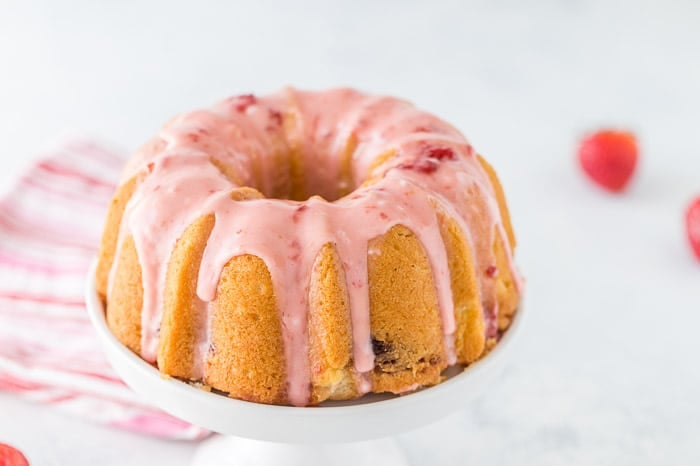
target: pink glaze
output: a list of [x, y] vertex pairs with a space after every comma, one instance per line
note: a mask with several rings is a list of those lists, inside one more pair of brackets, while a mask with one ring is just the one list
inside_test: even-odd
[[[188, 225], [207, 214], [215, 215], [215, 225], [204, 251], [197, 286], [202, 313], [194, 365], [197, 376], [203, 378], [209, 346], [209, 303], [215, 298], [222, 269], [232, 257], [250, 253], [263, 259], [270, 272], [281, 316], [288, 378], [288, 397], [295, 406], [308, 404], [310, 379], [307, 326], [308, 293], [314, 262], [323, 244], [332, 243], [336, 248], [345, 274], [351, 315], [354, 361], [360, 393], [369, 392], [367, 373], [375, 367], [370, 334], [367, 256], [378, 252], [368, 248], [369, 242], [400, 223], [410, 229], [423, 244], [434, 274], [449, 364], [456, 362], [454, 343], [455, 321], [448, 264], [436, 208], [455, 219], [469, 242], [477, 270], [484, 271], [495, 262], [492, 245], [495, 234], [505, 237], [491, 182], [468, 143], [453, 127], [403, 101], [387, 97], [370, 97], [347, 88], [317, 93], [289, 89], [269, 97], [241, 96], [225, 100], [210, 111], [198, 111], [170, 120], [158, 137], [139, 151], [125, 172], [124, 181], [139, 173], [144, 177], [126, 208], [120, 242], [133, 234], [143, 273], [142, 356], [151, 363], [156, 360], [167, 261], [175, 244]], [[231, 200], [231, 192], [243, 186], [254, 187], [268, 197], [290, 192], [291, 184], [288, 167], [279, 164], [279, 155], [291, 152], [302, 156], [305, 191], [335, 201], [329, 202], [315, 195], [303, 202], [277, 199]], [[494, 280], [482, 272], [479, 282], [488, 336], [495, 336], [497, 310]], [[343, 160], [351, 136], [358, 143], [351, 154], [349, 178], [342, 176]], [[233, 168], [236, 179], [231, 181], [212, 163], [212, 159]], [[375, 158], [388, 152], [396, 154], [368, 172]], [[359, 187], [369, 177], [377, 182]], [[352, 193], [337, 200], [343, 191]]]
[[211, 307], [211, 303], [198, 299], [196, 303], [197, 315], [198, 322], [196, 327], [197, 331], [195, 345], [193, 355], [193, 364], [192, 369], [193, 379], [198, 380], [202, 380], [205, 375], [205, 363], [211, 349], [210, 348], [211, 319], [213, 314]]

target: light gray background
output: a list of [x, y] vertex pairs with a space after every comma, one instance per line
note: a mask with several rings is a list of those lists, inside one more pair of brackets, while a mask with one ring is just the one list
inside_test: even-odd
[[[42, 151], [72, 135], [90, 135], [131, 150], [155, 132], [169, 116], [236, 93], [272, 91], [288, 84], [313, 89], [349, 84], [373, 92], [400, 95], [456, 124], [496, 167], [505, 185], [520, 243], [517, 258], [527, 278], [527, 323], [519, 351], [504, 379], [467, 410], [437, 424], [399, 438], [415, 464], [595, 464], [600, 465], [691, 464], [700, 462], [700, 383], [698, 327], [700, 323], [700, 264], [694, 262], [684, 239], [682, 217], [685, 204], [700, 191], [700, 2], [524, 1], [417, 2], [413, 1], [292, 2], [146, 2], [8, 1], [0, 3], [0, 192]], [[195, 444], [157, 441], [94, 426], [0, 394], [0, 440], [18, 445], [38, 465], [186, 464]], [[607, 123], [637, 130], [643, 150], [638, 176], [628, 194], [615, 198], [594, 189], [580, 174], [574, 162], [575, 144], [583, 132]]]

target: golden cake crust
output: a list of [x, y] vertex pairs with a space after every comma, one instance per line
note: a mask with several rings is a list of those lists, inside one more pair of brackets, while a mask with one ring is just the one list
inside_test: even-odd
[[283, 403], [286, 399], [284, 353], [279, 319], [270, 275], [262, 259], [251, 255], [235, 256], [224, 268], [215, 300], [212, 304], [212, 349], [207, 359], [206, 383], [236, 398], [263, 403]]
[[438, 383], [441, 372], [447, 365], [432, 270], [422, 246], [413, 233], [401, 224], [390, 229], [387, 234], [370, 242], [368, 262], [369, 280], [371, 336], [375, 355], [375, 368], [372, 374], [373, 387], [376, 391], [400, 393], [411, 385], [428, 386]]
[[315, 263], [310, 286], [310, 293], [308, 321], [309, 343], [309, 356], [311, 369], [312, 403], [318, 403], [327, 399], [347, 399], [356, 396], [354, 373], [352, 366], [352, 338], [349, 307], [344, 275], [337, 252], [331, 244], [326, 244], [320, 251]]
[[197, 341], [197, 328], [207, 325], [206, 318], [207, 305], [196, 296], [196, 278], [206, 243], [216, 220], [211, 214], [201, 218], [188, 227], [182, 237], [177, 241], [171, 257], [166, 278], [166, 293], [164, 301], [164, 311], [161, 323], [161, 336], [159, 343], [157, 365], [166, 374], [184, 379], [200, 379], [202, 374], [195, 370], [195, 356]]

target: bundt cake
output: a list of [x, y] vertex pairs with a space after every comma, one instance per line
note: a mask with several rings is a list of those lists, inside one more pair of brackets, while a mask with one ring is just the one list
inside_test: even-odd
[[367, 95], [351, 89], [310, 92], [288, 89], [267, 97], [243, 95], [227, 99], [212, 108], [176, 116], [131, 158], [109, 209], [95, 278], [111, 331], [125, 345], [164, 373], [237, 398], [261, 403], [303, 405], [354, 398], [369, 392], [403, 393], [439, 383], [447, 366], [472, 363], [487, 353], [508, 326], [519, 302], [520, 282], [512, 260], [515, 241], [503, 192], [494, 171], [454, 127], [400, 99]]

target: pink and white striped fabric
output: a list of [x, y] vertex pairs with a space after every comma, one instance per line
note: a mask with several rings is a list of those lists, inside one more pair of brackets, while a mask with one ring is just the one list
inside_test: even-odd
[[51, 405], [61, 410], [105, 424], [155, 436], [174, 439], [198, 439], [206, 435], [207, 431], [171, 417], [144, 402], [117, 377], [104, 356], [86, 314], [83, 296], [83, 288], [89, 264], [95, 256], [107, 206], [113, 193], [124, 159], [118, 155], [92, 143], [78, 142], [69, 144], [37, 163], [0, 202], [0, 390], [14, 393], [21, 398]]

